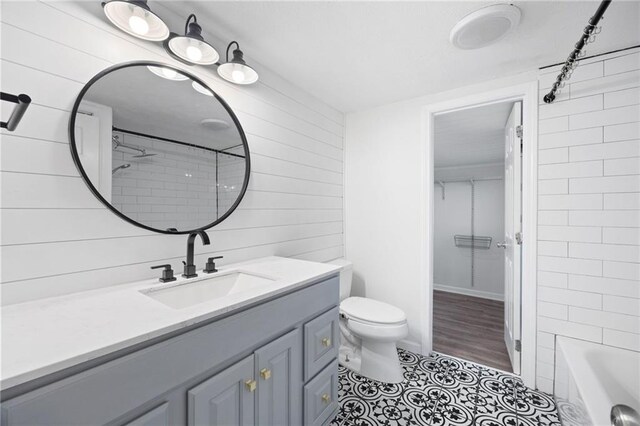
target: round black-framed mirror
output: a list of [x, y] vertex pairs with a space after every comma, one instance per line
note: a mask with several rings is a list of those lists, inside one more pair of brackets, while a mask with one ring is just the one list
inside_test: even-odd
[[239, 205], [247, 190], [251, 169], [249, 148], [244, 131], [238, 119], [227, 103], [204, 82], [187, 71], [170, 65], [152, 61], [135, 61], [115, 65], [100, 72], [83, 87], [74, 103], [69, 124], [70, 149], [74, 161], [84, 181], [95, 196], [116, 215], [134, 225], [152, 231], [167, 234], [184, 234], [211, 228], [226, 219]]

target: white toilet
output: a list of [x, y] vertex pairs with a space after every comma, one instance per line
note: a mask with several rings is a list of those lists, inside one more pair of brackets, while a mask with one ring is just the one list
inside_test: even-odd
[[343, 266], [340, 275], [340, 316], [341, 342], [339, 359], [342, 365], [353, 370], [366, 377], [386, 383], [398, 383], [404, 380], [396, 348], [396, 342], [408, 335], [408, 327], [405, 313], [397, 307], [372, 299], [360, 297], [350, 297], [353, 270], [351, 262], [343, 259], [336, 259], [327, 263]]

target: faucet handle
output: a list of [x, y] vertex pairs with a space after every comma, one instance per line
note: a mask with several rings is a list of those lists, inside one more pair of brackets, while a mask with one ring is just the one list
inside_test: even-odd
[[155, 269], [164, 268], [161, 278], [159, 278], [159, 281], [164, 283], [167, 282], [171, 282], [176, 280], [176, 279], [173, 274], [173, 270], [171, 265], [169, 264], [162, 264], [164, 265], [160, 265], [152, 266], [151, 269]]
[[219, 271], [216, 269], [215, 260], [224, 258], [222, 257], [224, 256], [217, 256], [208, 258], [205, 268], [204, 270], [203, 268], [203, 272], [208, 273], [214, 273]]

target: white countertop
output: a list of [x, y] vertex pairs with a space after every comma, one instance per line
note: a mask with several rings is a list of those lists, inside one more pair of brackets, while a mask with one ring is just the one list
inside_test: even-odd
[[6, 389], [107, 354], [210, 319], [302, 286], [340, 271], [340, 266], [278, 257], [268, 257], [219, 268], [221, 272], [238, 270], [271, 277], [276, 280], [260, 289], [234, 294], [181, 309], [173, 309], [143, 294], [140, 290], [186, 282], [193, 282], [213, 277], [217, 274], [199, 274], [198, 278], [187, 279], [180, 277], [172, 283], [162, 284], [154, 279], [61, 296], [37, 300], [3, 307], [1, 313], [2, 335], [0, 389]]

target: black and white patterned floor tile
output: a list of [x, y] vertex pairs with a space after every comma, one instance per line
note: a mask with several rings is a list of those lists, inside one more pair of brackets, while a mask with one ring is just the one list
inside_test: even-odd
[[340, 409], [330, 426], [448, 426], [452, 425], [503, 426], [560, 426], [557, 411], [552, 396], [527, 388], [518, 377], [482, 366], [436, 353], [424, 356], [398, 349], [405, 380], [399, 384], [387, 384], [368, 379], [342, 366], [339, 372], [339, 391]]

